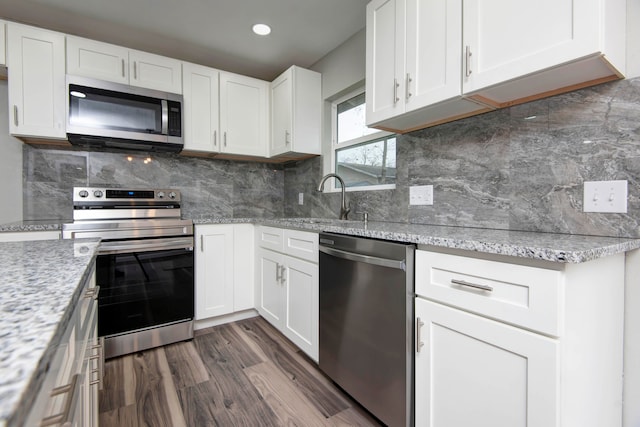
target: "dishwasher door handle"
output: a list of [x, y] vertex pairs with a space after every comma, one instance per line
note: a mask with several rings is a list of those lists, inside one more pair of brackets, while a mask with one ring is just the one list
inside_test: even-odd
[[329, 255], [348, 260], [392, 268], [406, 271], [406, 264], [405, 260], [394, 260], [359, 254], [323, 246], [319, 246], [319, 251]]

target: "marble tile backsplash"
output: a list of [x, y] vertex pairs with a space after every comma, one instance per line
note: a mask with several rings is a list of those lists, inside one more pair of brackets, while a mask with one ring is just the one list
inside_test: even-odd
[[[60, 219], [64, 220], [72, 218], [72, 187], [77, 186], [98, 186], [144, 188], [172, 188], [181, 190], [183, 217], [193, 219], [216, 217], [240, 217], [277, 218], [283, 216], [283, 200], [284, 174], [282, 166], [249, 162], [236, 162], [188, 157], [171, 154], [132, 154], [94, 151], [56, 150], [25, 145], [23, 154], [24, 220]], [[150, 162], [143, 162], [148, 157], [152, 158]]]
[[[397, 184], [395, 190], [346, 193], [352, 207], [351, 219], [361, 218], [354, 212], [367, 211], [371, 220], [408, 223], [640, 238], [640, 78], [609, 83], [397, 136]], [[340, 193], [322, 194], [315, 190], [322, 175], [322, 158], [314, 158], [285, 165], [277, 165], [187, 157], [169, 154], [151, 154], [152, 161], [144, 164], [145, 154], [134, 154], [129, 162], [126, 153], [62, 150], [25, 145], [23, 160], [24, 219], [67, 219], [72, 217], [71, 192], [73, 186], [170, 187], [182, 190], [184, 216], [195, 219], [214, 217], [253, 217], [260, 218], [293, 217], [337, 217], [340, 207]], [[582, 213], [583, 182], [593, 180], [629, 180], [628, 214]], [[409, 206], [409, 185], [434, 185], [434, 206]], [[299, 192], [304, 192], [304, 205], [298, 205]]]
[[[461, 226], [516, 230], [640, 238], [640, 200], [638, 192], [640, 180], [640, 78], [614, 82], [508, 108], [399, 136], [397, 146], [397, 184], [395, 190], [346, 193], [354, 211], [368, 211], [370, 219], [421, 224]], [[339, 211], [340, 194], [318, 194], [315, 189], [322, 175], [322, 161], [314, 158], [286, 166], [284, 174], [284, 214], [290, 216], [335, 217]], [[628, 214], [583, 213], [583, 182], [594, 180], [629, 180]], [[408, 206], [409, 185], [434, 185], [434, 206]], [[305, 192], [305, 205], [298, 206], [298, 192]]]

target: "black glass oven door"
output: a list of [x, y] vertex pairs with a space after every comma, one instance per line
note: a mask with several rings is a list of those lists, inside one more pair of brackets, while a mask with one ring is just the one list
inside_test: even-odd
[[97, 282], [100, 286], [98, 319], [99, 336], [109, 336], [179, 321], [194, 319], [194, 256], [192, 248], [175, 249], [107, 254], [98, 255], [96, 264], [97, 270]]

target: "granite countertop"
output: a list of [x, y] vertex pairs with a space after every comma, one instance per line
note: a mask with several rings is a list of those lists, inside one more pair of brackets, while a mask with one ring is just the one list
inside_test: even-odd
[[62, 223], [69, 222], [73, 222], [73, 220], [66, 221], [56, 220], [34, 220], [28, 221], [18, 221], [4, 224], [0, 224], [0, 232], [13, 232], [36, 231], [57, 231], [62, 229]]
[[80, 296], [81, 286], [89, 277], [98, 245], [99, 239], [83, 239], [79, 240], [54, 240], [0, 243], [0, 275], [2, 282], [0, 289], [0, 373], [0, 426], [22, 424], [24, 416], [40, 387], [56, 348], [69, 321], [74, 308]]
[[[194, 219], [194, 224], [223, 224], [248, 223], [321, 232], [328, 232], [413, 243], [444, 248], [468, 250], [477, 252], [527, 258], [564, 263], [579, 263], [640, 248], [640, 239], [513, 231], [488, 229], [369, 221], [366, 225], [361, 221], [350, 221], [322, 218], [290, 218], [272, 219], [250, 218], [228, 218], [212, 217]], [[61, 223], [73, 221], [58, 221], [26, 221], [0, 225], [0, 231], [36, 231], [61, 229]]]
[[579, 263], [640, 248], [640, 239], [590, 236], [488, 229], [368, 221], [367, 225], [362, 221], [349, 221], [319, 218], [293, 218], [268, 220], [251, 218], [212, 218], [194, 220], [194, 224], [251, 223], [286, 228], [292, 228], [310, 231], [327, 232], [412, 243], [451, 249], [459, 249], [491, 254], [511, 256], [563, 263]]

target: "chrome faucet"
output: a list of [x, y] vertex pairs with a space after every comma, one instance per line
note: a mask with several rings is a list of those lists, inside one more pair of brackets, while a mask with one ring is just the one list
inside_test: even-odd
[[340, 220], [347, 220], [351, 209], [347, 206], [345, 196], [345, 184], [343, 179], [338, 175], [334, 173], [331, 173], [326, 175], [322, 178], [317, 191], [323, 191], [325, 181], [329, 178], [333, 177], [340, 182], [341, 186], [341, 201]]

